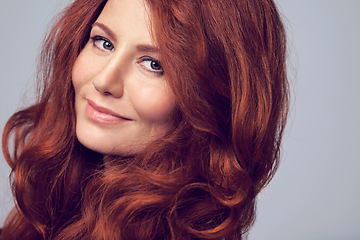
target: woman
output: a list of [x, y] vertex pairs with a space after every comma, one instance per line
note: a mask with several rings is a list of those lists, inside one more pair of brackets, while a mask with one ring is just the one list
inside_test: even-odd
[[61, 15], [46, 39], [41, 56], [40, 69], [42, 83], [38, 101], [32, 106], [14, 114], [5, 127], [3, 138], [3, 152], [12, 170], [12, 185], [16, 206], [8, 216], [2, 230], [2, 239], [241, 239], [254, 221], [256, 196], [271, 179], [277, 167], [281, 138], [287, 114], [288, 94], [285, 60], [285, 32], [273, 0], [229, 0], [225, 1], [149, 0], [76, 0]]

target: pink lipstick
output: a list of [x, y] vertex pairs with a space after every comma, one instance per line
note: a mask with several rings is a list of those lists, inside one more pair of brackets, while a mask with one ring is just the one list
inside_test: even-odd
[[101, 107], [97, 105], [93, 102], [89, 100], [87, 100], [88, 103], [85, 111], [88, 118], [93, 121], [97, 123], [104, 124], [116, 124], [131, 121], [131, 119], [125, 118], [121, 116], [120, 116], [108, 109]]

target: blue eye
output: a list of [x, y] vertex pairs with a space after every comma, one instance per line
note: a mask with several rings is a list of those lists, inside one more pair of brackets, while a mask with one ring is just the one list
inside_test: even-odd
[[158, 71], [162, 70], [162, 68], [159, 62], [155, 61], [150, 61], [150, 68], [156, 71]]
[[114, 48], [114, 47], [110, 40], [101, 36], [96, 36], [92, 37], [89, 37], [92, 39], [94, 46], [102, 50], [112, 51]]
[[141, 58], [139, 63], [140, 63], [142, 67], [146, 69], [146, 70], [160, 75], [163, 74], [163, 69], [159, 61], [151, 57], [145, 57]]

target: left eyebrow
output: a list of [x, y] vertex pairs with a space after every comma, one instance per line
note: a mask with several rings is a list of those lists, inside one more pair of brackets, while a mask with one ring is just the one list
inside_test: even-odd
[[160, 51], [159, 48], [156, 47], [151, 45], [139, 45], [136, 47], [139, 52], [149, 52], [158, 53]]
[[94, 22], [96, 23], [93, 23], [92, 27], [95, 27], [96, 26], [100, 28], [113, 39], [116, 40], [116, 36], [111, 30], [111, 29], [104, 24], [99, 22]]

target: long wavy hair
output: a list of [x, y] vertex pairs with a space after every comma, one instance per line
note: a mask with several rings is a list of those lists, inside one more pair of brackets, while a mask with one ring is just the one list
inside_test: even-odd
[[75, 132], [74, 90], [71, 80], [72, 67], [78, 55], [88, 40], [91, 26], [103, 9], [107, 0], [76, 0], [60, 14], [44, 43], [39, 66], [39, 95], [35, 104], [14, 114], [5, 125], [2, 142], [3, 153], [12, 170], [10, 177], [12, 190], [16, 205], [7, 218], [1, 233], [1, 239], [224, 239], [241, 239], [253, 223], [255, 216], [256, 196], [271, 179], [278, 165], [281, 139], [287, 116], [289, 95], [286, 71], [286, 40], [284, 28], [278, 11], [273, 0], [209, 0], [205, 1], [183, 0], [147, 0], [146, 4], [150, 8], [154, 38], [160, 47], [162, 64], [168, 82], [176, 96], [178, 113], [174, 118], [176, 128], [151, 144], [141, 153], [136, 156], [104, 156], [87, 149], [78, 142]]

